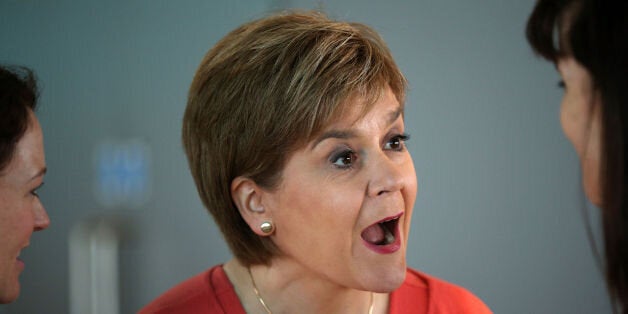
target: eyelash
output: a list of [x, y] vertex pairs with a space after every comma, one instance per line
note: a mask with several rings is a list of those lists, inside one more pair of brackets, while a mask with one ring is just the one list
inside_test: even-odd
[[387, 145], [392, 142], [396, 142], [399, 146], [398, 148], [391, 148], [391, 150], [396, 151], [403, 151], [405, 148], [405, 142], [409, 140], [410, 139], [410, 135], [406, 133], [402, 134], [400, 134], [392, 137], [386, 144]]
[[[333, 154], [330, 160], [334, 166], [340, 169], [349, 169], [353, 167], [353, 164], [357, 156], [355, 152], [354, 151], [350, 149], [345, 149], [347, 150], [343, 150], [336, 154]], [[348, 161], [351, 163], [346, 163]]]
[[42, 188], [41, 187], [45, 184], [42, 182], [41, 184], [31, 191], [31, 194], [34, 195], [34, 196], [39, 198], [38, 190]]
[[[358, 155], [351, 149], [347, 149], [339, 152], [331, 156], [330, 161], [334, 166], [340, 169], [351, 169]], [[404, 151], [406, 147], [405, 142], [410, 139], [410, 135], [405, 133], [396, 135], [386, 142], [384, 149], [399, 152]], [[396, 148], [387, 148], [393, 143], [399, 146]]]
[[564, 89], [566, 88], [566, 85], [564, 81], [562, 80], [560, 80], [557, 84], [559, 88]]

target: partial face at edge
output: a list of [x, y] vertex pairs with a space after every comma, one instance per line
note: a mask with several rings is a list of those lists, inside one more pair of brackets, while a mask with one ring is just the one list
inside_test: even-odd
[[572, 57], [568, 56], [560, 59], [557, 65], [559, 72], [563, 79], [565, 90], [561, 106], [560, 120], [564, 133], [573, 145], [580, 160], [581, 165], [584, 190], [587, 197], [595, 205], [600, 206], [601, 202], [600, 173], [601, 141], [601, 124], [600, 109], [601, 103], [597, 94], [594, 89], [592, 78], [587, 70]]
[[412, 159], [405, 145], [405, 128], [401, 106], [388, 88], [383, 96], [365, 116], [356, 120], [360, 106], [359, 102], [343, 117], [323, 130], [322, 135], [289, 158], [282, 173], [282, 181], [276, 190], [263, 193], [264, 210], [270, 210], [276, 229], [272, 239], [285, 255], [284, 260], [302, 270], [303, 276], [332, 283], [338, 286], [383, 292], [393, 291], [405, 280], [406, 265], [405, 258], [411, 216], [417, 190], [417, 181]]
[[8, 303], [14, 301], [18, 296], [20, 291], [19, 276], [24, 268], [24, 262], [19, 257], [21, 250], [29, 245], [32, 232], [45, 229], [50, 222], [46, 212], [37, 195], [37, 188], [41, 186], [46, 168], [41, 127], [31, 111], [29, 119], [29, 127], [16, 146], [14, 155], [10, 162], [0, 176], [0, 303]]

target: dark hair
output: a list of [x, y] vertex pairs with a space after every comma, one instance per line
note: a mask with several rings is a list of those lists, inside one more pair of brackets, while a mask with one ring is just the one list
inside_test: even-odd
[[242, 176], [249, 178], [264, 188], [273, 189], [280, 183], [282, 169], [290, 154], [308, 142], [352, 104], [354, 97], [364, 101], [366, 111], [389, 87], [402, 105], [405, 97], [406, 80], [399, 70], [382, 38], [366, 25], [331, 20], [319, 12], [285, 12], [256, 20], [238, 27], [223, 38], [206, 54], [197, 71], [189, 91], [188, 102], [183, 121], [182, 136], [191, 171], [202, 201], [220, 228], [234, 255], [245, 265], [269, 263], [271, 258], [281, 253], [269, 238], [257, 236], [244, 221], [231, 198], [230, 186], [236, 177]]
[[565, 0], [539, 0], [529, 19], [526, 32], [528, 40], [534, 50], [545, 58], [555, 63], [562, 57], [570, 55], [590, 73], [596, 93], [601, 97], [601, 122], [602, 126], [600, 176], [602, 219], [604, 237], [605, 273], [608, 288], [615, 310], [628, 314], [628, 229], [628, 160], [628, 1]]
[[29, 118], [29, 110], [33, 111], [36, 109], [38, 96], [36, 80], [34, 74], [30, 69], [22, 67], [8, 67], [0, 66], [0, 173], [5, 168], [12, 158], [14, 153], [15, 147], [27, 129]]

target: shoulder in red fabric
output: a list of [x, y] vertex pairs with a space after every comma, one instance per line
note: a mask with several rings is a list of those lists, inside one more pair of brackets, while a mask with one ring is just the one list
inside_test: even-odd
[[245, 314], [245, 313], [233, 288], [221, 265], [218, 265], [188, 279], [172, 288], [147, 305], [138, 312], [141, 314], [175, 314], [179, 313], [192, 314], [212, 313], [220, 314], [224, 313], [235, 314]]
[[477, 297], [467, 290], [461, 287], [411, 269], [408, 269], [405, 280], [401, 287], [391, 294], [390, 303], [390, 314], [450, 314], [479, 314], [492, 313], [490, 309]]

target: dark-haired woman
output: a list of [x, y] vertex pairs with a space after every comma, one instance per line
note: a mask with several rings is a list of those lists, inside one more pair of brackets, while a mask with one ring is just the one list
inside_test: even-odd
[[21, 251], [29, 245], [32, 233], [47, 228], [49, 219], [45, 210], [38, 197], [37, 190], [43, 183], [43, 179], [46, 169], [44, 154], [42, 131], [34, 112], [37, 97], [35, 81], [31, 72], [25, 69], [15, 71], [0, 66], [0, 303], [10, 303], [18, 297], [20, 291], [19, 276], [25, 267], [24, 263], [19, 257]]
[[527, 25], [528, 40], [536, 52], [555, 64], [561, 76], [565, 91], [562, 103], [560, 120], [564, 132], [573, 145], [581, 161], [584, 191], [590, 201], [601, 208], [604, 238], [605, 274], [608, 288], [616, 310], [621, 313], [628, 313], [628, 75], [628, 1], [564, 0], [539, 0], [536, 5]]

